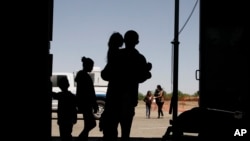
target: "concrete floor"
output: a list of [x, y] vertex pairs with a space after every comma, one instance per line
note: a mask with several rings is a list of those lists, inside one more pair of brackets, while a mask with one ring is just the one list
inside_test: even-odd
[[[163, 141], [162, 139], [163, 138], [151, 138], [147, 137], [149, 138], [137, 137], [131, 137], [131, 140], [129, 141]], [[186, 136], [184, 137], [180, 140], [178, 141], [198, 141], [197, 137], [191, 136]], [[87, 141], [102, 141], [100, 137], [89, 137], [89, 140]], [[52, 137], [52, 140], [50, 141], [61, 141], [59, 137]], [[166, 141], [173, 141], [170, 139], [166, 140], [163, 140]], [[76, 140], [75, 136], [74, 139], [75, 140]]]

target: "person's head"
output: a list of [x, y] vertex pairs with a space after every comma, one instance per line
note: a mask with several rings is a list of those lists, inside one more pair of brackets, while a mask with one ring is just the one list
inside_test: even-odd
[[152, 95], [152, 92], [151, 91], [147, 91], [147, 94], [145, 95], [150, 96]]
[[137, 45], [139, 42], [139, 36], [137, 32], [133, 30], [129, 30], [125, 33], [124, 37], [124, 41], [126, 48], [134, 48], [136, 44]]
[[62, 77], [58, 80], [58, 84], [59, 88], [63, 91], [66, 91], [68, 89], [69, 85], [69, 83], [67, 77]]
[[81, 60], [83, 65], [83, 70], [85, 70], [87, 72], [91, 72], [93, 68], [94, 64], [94, 61], [90, 58], [88, 58], [84, 56], [84, 58], [83, 56]]
[[123, 44], [123, 38], [122, 34], [121, 34], [118, 32], [114, 32], [110, 37], [108, 43], [108, 47], [109, 47], [107, 55], [107, 61], [110, 62], [108, 61], [112, 60], [112, 56], [116, 53], [117, 49], [118, 51], [120, 47], [121, 48]]
[[122, 47], [123, 43], [123, 36], [118, 32], [114, 32], [110, 37], [108, 43], [109, 50], [110, 49], [117, 49], [121, 47]]
[[157, 90], [161, 91], [162, 89], [161, 85], [157, 85]]

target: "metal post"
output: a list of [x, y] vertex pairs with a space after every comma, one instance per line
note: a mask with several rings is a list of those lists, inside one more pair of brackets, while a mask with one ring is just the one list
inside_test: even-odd
[[172, 99], [173, 105], [172, 104], [173, 111], [173, 120], [174, 122], [177, 117], [178, 113], [178, 65], [179, 49], [179, 41], [178, 37], [179, 31], [179, 0], [175, 0], [175, 17], [174, 34], [174, 41], [172, 43], [174, 46], [174, 62], [173, 67], [174, 65], [173, 72], [173, 101]]

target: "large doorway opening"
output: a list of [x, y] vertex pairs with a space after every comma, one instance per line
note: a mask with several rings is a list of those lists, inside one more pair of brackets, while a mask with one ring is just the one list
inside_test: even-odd
[[[173, 64], [173, 51], [172, 42], [174, 38], [174, 1], [166, 1], [164, 0], [156, 2], [152, 1], [131, 1], [121, 2], [115, 1], [111, 2], [77, 1], [72, 1], [64, 0], [62, 1], [54, 1], [53, 24], [53, 40], [51, 43], [50, 53], [53, 54], [53, 72], [76, 72], [81, 69], [81, 64], [80, 60], [82, 56], [87, 56], [92, 58], [95, 62], [96, 66], [103, 68], [106, 64], [107, 42], [110, 35], [114, 32], [119, 32], [123, 34], [128, 30], [132, 29], [138, 31], [140, 43], [136, 48], [153, 64], [152, 73], [152, 78], [141, 84], [139, 91], [144, 96], [148, 90], [154, 91], [157, 85], [160, 84], [167, 94], [171, 95], [173, 86], [172, 70]], [[197, 95], [198, 89], [198, 81], [195, 74], [196, 70], [199, 69], [199, 9], [198, 4], [193, 12], [197, 0], [185, 1], [187, 0], [180, 0], [179, 21], [180, 28], [179, 39], [179, 92], [181, 96], [179, 103], [179, 113], [198, 106], [198, 100], [192, 101], [194, 95]], [[142, 100], [139, 103], [131, 131], [131, 137], [156, 137], [161, 138], [169, 125], [169, 120], [173, 117], [169, 113], [170, 99], [167, 99], [163, 107], [165, 115], [162, 119], [157, 119], [157, 109], [153, 110], [151, 119], [145, 119], [145, 106]], [[59, 136], [58, 127], [53, 112], [52, 121], [52, 136]], [[77, 136], [81, 130], [83, 125], [80, 118], [78, 124], [74, 126], [73, 132], [73, 136]], [[102, 136], [102, 132], [98, 132], [98, 127], [96, 127], [96, 131], [90, 132], [90, 136], [97, 137]], [[148, 124], [142, 125], [141, 121]], [[156, 133], [153, 131], [159, 131]]]

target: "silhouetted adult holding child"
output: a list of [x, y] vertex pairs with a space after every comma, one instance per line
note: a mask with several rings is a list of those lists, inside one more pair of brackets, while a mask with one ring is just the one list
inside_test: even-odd
[[72, 141], [72, 132], [73, 126], [77, 121], [77, 113], [76, 100], [76, 96], [68, 90], [69, 84], [67, 77], [62, 77], [62, 78], [58, 80], [58, 85], [61, 90], [61, 92], [55, 93], [51, 93], [53, 94], [52, 96], [53, 98], [58, 100], [58, 108], [57, 112], [59, 129], [61, 141]]
[[77, 74], [75, 78], [75, 82], [77, 83], [76, 96], [77, 100], [77, 104], [79, 112], [83, 114], [84, 122], [84, 128], [80, 134], [79, 135], [77, 140], [80, 141], [87, 141], [88, 139], [89, 132], [96, 126], [96, 120], [93, 114], [93, 109], [95, 114], [98, 110], [98, 105], [96, 99], [95, 91], [93, 83], [93, 81], [88, 73], [92, 71], [94, 65], [94, 61], [90, 58], [84, 57], [82, 57], [81, 62], [82, 60], [83, 69], [77, 72]]
[[104, 122], [103, 131], [103, 135], [104, 133], [103, 140], [106, 141], [116, 141], [118, 138], [118, 133], [117, 129], [119, 123], [121, 127], [121, 141], [130, 141], [130, 133], [133, 119], [135, 112], [135, 108], [138, 102], [138, 94], [139, 84], [144, 82], [151, 77], [150, 71], [152, 67], [151, 63], [147, 62], [145, 57], [136, 50], [135, 47], [139, 42], [139, 35], [134, 30], [130, 30], [125, 33], [124, 38], [125, 48], [121, 49], [117, 52], [116, 57], [112, 58], [110, 68], [102, 71], [102, 79], [109, 81], [109, 84], [107, 94], [107, 100], [105, 106], [103, 124]]

